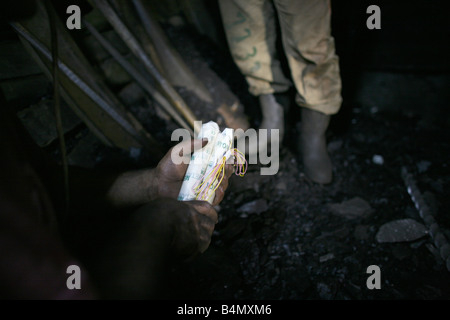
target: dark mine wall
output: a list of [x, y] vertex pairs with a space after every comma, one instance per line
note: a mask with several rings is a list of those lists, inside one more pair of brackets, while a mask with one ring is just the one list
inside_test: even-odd
[[[450, 24], [446, 16], [445, 1], [365, 1], [351, 0], [349, 1], [333, 1], [332, 29], [336, 40], [336, 49], [340, 59], [343, 84], [344, 105], [348, 108], [344, 113], [353, 107], [363, 107], [373, 111], [402, 112], [443, 121], [442, 125], [448, 125], [448, 101], [450, 101], [450, 93], [446, 89], [449, 83], [450, 63], [446, 56], [450, 46]], [[373, 3], [381, 8], [381, 30], [369, 30], [366, 26], [366, 21], [369, 16], [365, 9]]]

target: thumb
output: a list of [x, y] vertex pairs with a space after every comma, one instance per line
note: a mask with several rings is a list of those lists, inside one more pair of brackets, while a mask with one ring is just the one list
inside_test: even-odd
[[180, 155], [183, 156], [189, 155], [198, 150], [199, 150], [204, 147], [208, 143], [208, 139], [206, 138], [202, 138], [204, 139], [193, 139], [189, 141], [185, 142], [183, 142], [179, 145], [186, 143], [181, 149], [180, 151]]
[[174, 146], [172, 150], [173, 154], [180, 156], [184, 156], [192, 154], [193, 152], [198, 150], [202, 148], [207, 144], [208, 140], [207, 138], [202, 138], [204, 139], [194, 139], [183, 141]]
[[207, 145], [208, 141], [207, 137], [202, 139], [192, 139], [191, 142], [191, 150], [194, 150], [190, 153], [196, 152], [195, 151], [199, 150], [205, 146]]

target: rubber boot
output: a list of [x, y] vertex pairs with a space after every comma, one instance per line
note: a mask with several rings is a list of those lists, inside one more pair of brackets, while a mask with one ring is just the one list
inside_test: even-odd
[[[283, 106], [278, 103], [275, 98], [274, 94], [265, 94], [259, 96], [259, 101], [261, 109], [262, 115], [262, 121], [259, 129], [267, 129], [267, 143], [263, 143], [258, 134], [258, 143], [254, 144], [250, 143], [246, 145], [245, 152], [248, 155], [256, 155], [261, 152], [266, 152], [272, 141], [271, 129], [279, 129], [278, 142], [280, 146], [284, 136], [284, 110]], [[238, 145], [240, 143], [238, 137]]]
[[305, 175], [315, 182], [322, 184], [329, 184], [332, 180], [332, 163], [327, 151], [326, 138], [325, 134], [330, 121], [330, 116], [314, 110], [306, 108], [302, 108], [301, 117], [302, 117], [300, 134], [299, 145], [303, 161]]
[[263, 119], [259, 129], [268, 129], [268, 142], [270, 142], [270, 129], [279, 129], [279, 140], [281, 144], [284, 136], [284, 111], [283, 107], [277, 102], [273, 94], [265, 94], [259, 96], [259, 101], [262, 113]]

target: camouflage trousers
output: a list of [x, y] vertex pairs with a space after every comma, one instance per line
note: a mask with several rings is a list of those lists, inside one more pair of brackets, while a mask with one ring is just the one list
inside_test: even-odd
[[[337, 113], [342, 103], [341, 90], [341, 81], [338, 57], [335, 53], [334, 39], [331, 34], [331, 9], [330, 0], [219, 0], [220, 8], [229, 47], [235, 62], [245, 77], [249, 86], [250, 93], [256, 96], [263, 94], [285, 92], [293, 83], [297, 91], [296, 100], [297, 104], [329, 115]], [[276, 48], [277, 26], [277, 20], [281, 31], [281, 38], [284, 51], [289, 67], [291, 80], [283, 73]]]

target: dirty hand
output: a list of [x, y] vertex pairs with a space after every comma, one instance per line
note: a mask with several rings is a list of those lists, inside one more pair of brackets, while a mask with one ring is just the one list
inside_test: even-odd
[[193, 257], [207, 249], [211, 241], [211, 237], [218, 219], [218, 214], [208, 202], [204, 201], [179, 201], [168, 198], [161, 198], [154, 200], [138, 209], [132, 221], [135, 227], [129, 230], [134, 230], [131, 236], [146, 240], [140, 242], [151, 244], [152, 249], [160, 248], [162, 254], [168, 253], [171, 259], [178, 260], [185, 260]]
[[173, 248], [181, 257], [192, 257], [199, 253], [203, 252], [210, 246], [211, 238], [215, 225], [218, 221], [218, 214], [208, 202], [195, 200], [180, 202], [185, 205], [188, 211], [181, 212], [181, 214], [176, 216], [179, 220], [175, 227], [174, 237], [172, 242]]
[[[178, 144], [169, 150], [163, 158], [158, 164], [155, 170], [155, 176], [154, 180], [155, 190], [154, 192], [156, 197], [168, 197], [173, 199], [177, 199], [191, 156], [193, 152], [202, 148], [207, 144], [207, 140], [194, 140], [184, 141]], [[224, 194], [228, 186], [228, 179], [231, 175], [233, 171], [232, 165], [226, 165], [225, 171], [225, 175], [220, 185], [215, 192], [215, 197], [212, 205], [214, 206], [218, 204], [223, 200]], [[175, 163], [182, 162], [179, 164]]]

